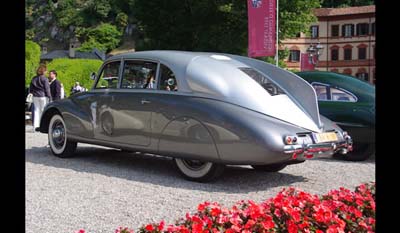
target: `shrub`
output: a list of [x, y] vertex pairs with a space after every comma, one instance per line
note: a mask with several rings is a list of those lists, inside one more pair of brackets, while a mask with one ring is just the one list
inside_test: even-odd
[[41, 52], [40, 50], [40, 46], [36, 43], [32, 41], [26, 39], [25, 44], [25, 86], [29, 86], [31, 81], [34, 76], [36, 76], [36, 69], [37, 69], [39, 65]]
[[97, 46], [101, 45], [102, 48], [104, 47], [108, 52], [117, 47], [120, 42], [122, 34], [116, 27], [110, 24], [104, 23], [94, 28], [86, 29], [81, 30], [80, 35], [82, 37], [86, 40], [79, 49], [78, 47], [78, 51], [92, 51], [93, 46]]
[[65, 94], [70, 95], [71, 88], [72, 88], [75, 82], [79, 82], [81, 86], [82, 86], [88, 89], [92, 87], [93, 82], [90, 78], [91, 72], [97, 72], [103, 61], [98, 60], [88, 59], [55, 59], [47, 65], [49, 71], [53, 69], [57, 71], [58, 76], [57, 77], [60, 82], [64, 85]]

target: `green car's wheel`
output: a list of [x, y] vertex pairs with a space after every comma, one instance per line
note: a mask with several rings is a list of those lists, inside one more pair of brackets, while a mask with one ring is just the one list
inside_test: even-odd
[[347, 160], [348, 161], [364, 161], [368, 159], [375, 151], [375, 148], [373, 144], [367, 144], [363, 143], [365, 144], [358, 144], [353, 145], [353, 151], [352, 151], [345, 155], [342, 155], [343, 159]]

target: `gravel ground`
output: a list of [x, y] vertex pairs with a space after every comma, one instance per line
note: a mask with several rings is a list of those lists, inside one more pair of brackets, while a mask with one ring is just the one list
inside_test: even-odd
[[26, 233], [56, 232], [74, 233], [81, 228], [90, 233], [113, 233], [118, 226], [127, 226], [136, 230], [143, 224], [164, 220], [168, 223], [173, 223], [188, 212], [194, 213], [198, 204], [205, 201], [218, 202], [227, 207], [232, 206], [236, 201], [249, 199], [260, 202], [274, 196], [284, 187], [293, 186], [315, 194], [322, 194], [342, 186], [352, 190], [363, 182], [375, 181], [375, 163], [374, 158], [364, 162], [353, 162], [341, 161], [329, 158], [311, 160], [301, 164], [288, 166], [278, 173], [262, 173], [245, 166], [228, 167], [222, 176], [214, 183], [202, 184], [187, 181], [180, 177], [169, 159], [162, 157], [121, 152], [113, 149], [85, 144], [79, 144], [76, 157], [69, 159], [61, 159], [53, 156], [47, 146], [47, 134], [32, 133], [31, 127], [26, 127]]

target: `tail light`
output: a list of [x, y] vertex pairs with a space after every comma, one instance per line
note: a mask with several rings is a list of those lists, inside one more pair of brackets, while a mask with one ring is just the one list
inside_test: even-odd
[[289, 145], [296, 144], [297, 144], [297, 137], [295, 136], [285, 136], [284, 140], [285, 144]]

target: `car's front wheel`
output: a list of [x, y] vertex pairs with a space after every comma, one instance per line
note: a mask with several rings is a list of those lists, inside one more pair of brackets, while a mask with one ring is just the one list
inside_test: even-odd
[[251, 165], [254, 169], [258, 171], [271, 172], [277, 172], [283, 169], [288, 165], [284, 164], [270, 164], [268, 165]]
[[73, 142], [69, 140], [68, 139], [66, 130], [65, 123], [61, 115], [57, 114], [55, 114], [51, 119], [49, 125], [48, 133], [48, 137], [50, 148], [53, 154], [54, 155], [58, 157], [65, 158], [71, 157], [73, 156], [77, 146], [77, 142]]
[[225, 166], [221, 164], [218, 164], [210, 162], [204, 162], [196, 160], [192, 160], [182, 159], [175, 158], [174, 161], [176, 166], [183, 177], [188, 180], [200, 182], [205, 182], [213, 180], [220, 176], [223, 173]]

